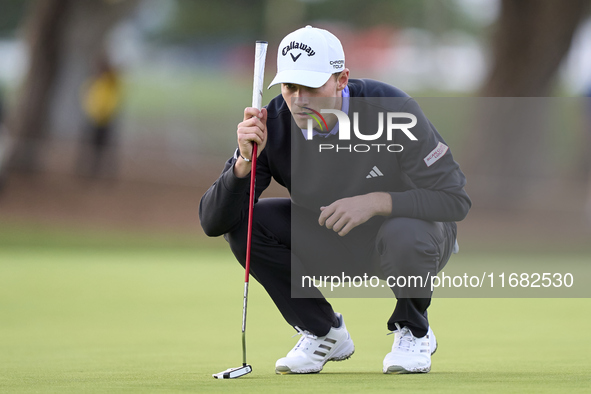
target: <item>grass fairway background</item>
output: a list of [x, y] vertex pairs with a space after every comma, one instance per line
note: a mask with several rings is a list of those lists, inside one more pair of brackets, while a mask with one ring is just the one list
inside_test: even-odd
[[[65, 238], [3, 232], [0, 239], [0, 393], [63, 392], [298, 392], [392, 392], [397, 389], [412, 392], [588, 392], [591, 385], [591, 342], [588, 338], [590, 299], [435, 299], [429, 316], [440, 345], [433, 359], [432, 373], [425, 375], [382, 375], [381, 361], [392, 345], [392, 336], [388, 336], [385, 324], [394, 302], [389, 299], [334, 299], [335, 309], [343, 313], [356, 345], [356, 354], [348, 361], [328, 364], [320, 375], [280, 376], [274, 374], [274, 361], [288, 351], [297, 340], [260, 286], [253, 282], [251, 286], [247, 334], [249, 363], [253, 365], [253, 373], [237, 380], [217, 381], [210, 374], [241, 364], [240, 330], [243, 283], [243, 272], [223, 245], [206, 247], [123, 240], [100, 246], [89, 241], [75, 242]], [[456, 261], [478, 259], [481, 254], [467, 251], [455, 257]], [[557, 260], [567, 261], [569, 254], [556, 255]]]

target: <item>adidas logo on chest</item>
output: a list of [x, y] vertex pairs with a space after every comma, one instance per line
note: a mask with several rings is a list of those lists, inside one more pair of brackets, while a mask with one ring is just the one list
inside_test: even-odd
[[378, 166], [374, 166], [367, 176], [365, 177], [369, 179], [372, 178], [382, 177], [385, 175], [376, 167]]

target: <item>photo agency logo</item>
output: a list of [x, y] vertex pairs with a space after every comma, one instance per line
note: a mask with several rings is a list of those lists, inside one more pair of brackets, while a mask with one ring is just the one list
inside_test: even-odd
[[[364, 153], [369, 152], [379, 152], [386, 151], [392, 153], [402, 152], [404, 148], [401, 144], [392, 144], [393, 138], [395, 132], [403, 132], [410, 141], [416, 141], [418, 140], [411, 130], [417, 124], [417, 120], [416, 116], [410, 113], [400, 112], [377, 112], [378, 122], [377, 131], [367, 135], [368, 130], [360, 130], [359, 112], [353, 112], [353, 135], [359, 140], [368, 142], [357, 144], [333, 144], [323, 143], [319, 144], [319, 152], [327, 151]], [[332, 114], [336, 116], [338, 120], [338, 131], [339, 141], [351, 141], [351, 122], [347, 113], [334, 109], [321, 109], [320, 112], [308, 107], [301, 107], [311, 112], [307, 114], [311, 117], [307, 121], [307, 129], [306, 140], [312, 140], [314, 135], [314, 122], [316, 122], [319, 131], [325, 133], [329, 132], [327, 122], [321, 114]], [[387, 143], [375, 143], [379, 140], [382, 139], [385, 130]], [[410, 122], [401, 122], [401, 120], [410, 120]]]
[[326, 121], [322, 115], [317, 111], [311, 108], [307, 107], [302, 107], [302, 108], [312, 112], [308, 113], [312, 119], [311, 119], [308, 120], [307, 137], [308, 141], [313, 138], [313, 133], [312, 120], [313, 118], [319, 126], [321, 132], [328, 132], [328, 126]]

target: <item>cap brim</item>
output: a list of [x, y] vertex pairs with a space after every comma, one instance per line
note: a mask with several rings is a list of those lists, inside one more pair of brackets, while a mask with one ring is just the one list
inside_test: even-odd
[[286, 71], [279, 72], [268, 87], [268, 89], [276, 84], [285, 83], [289, 83], [296, 84], [312, 88], [317, 88], [323, 86], [329, 79], [332, 74], [330, 73], [317, 72], [313, 71], [293, 70], [284, 70]]

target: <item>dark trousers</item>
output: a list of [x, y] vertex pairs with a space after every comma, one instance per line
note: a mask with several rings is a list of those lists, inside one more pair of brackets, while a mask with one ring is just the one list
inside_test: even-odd
[[[456, 223], [431, 222], [409, 218], [375, 218], [351, 231], [348, 235], [341, 237], [333, 231], [318, 225], [318, 214], [307, 211], [292, 204], [290, 199], [282, 198], [262, 199], [255, 205], [251, 252], [251, 274], [265, 289], [289, 324], [309, 331], [319, 336], [325, 335], [337, 322], [331, 305], [316, 288], [306, 289], [307, 298], [292, 297], [292, 276], [298, 275], [321, 273], [323, 268], [331, 270], [330, 262], [336, 262], [343, 266], [348, 275], [366, 274], [379, 276], [384, 279], [389, 276], [416, 275], [423, 277], [436, 275], [448, 261], [456, 238]], [[418, 297], [401, 289], [392, 288], [397, 298], [396, 306], [388, 322], [388, 329], [392, 331], [396, 329], [395, 325], [408, 326], [417, 338], [426, 335], [428, 328], [427, 309], [431, 301], [431, 292], [428, 286]], [[239, 227], [225, 236], [237, 260], [244, 266], [246, 253], [247, 223], [246, 219]]]

